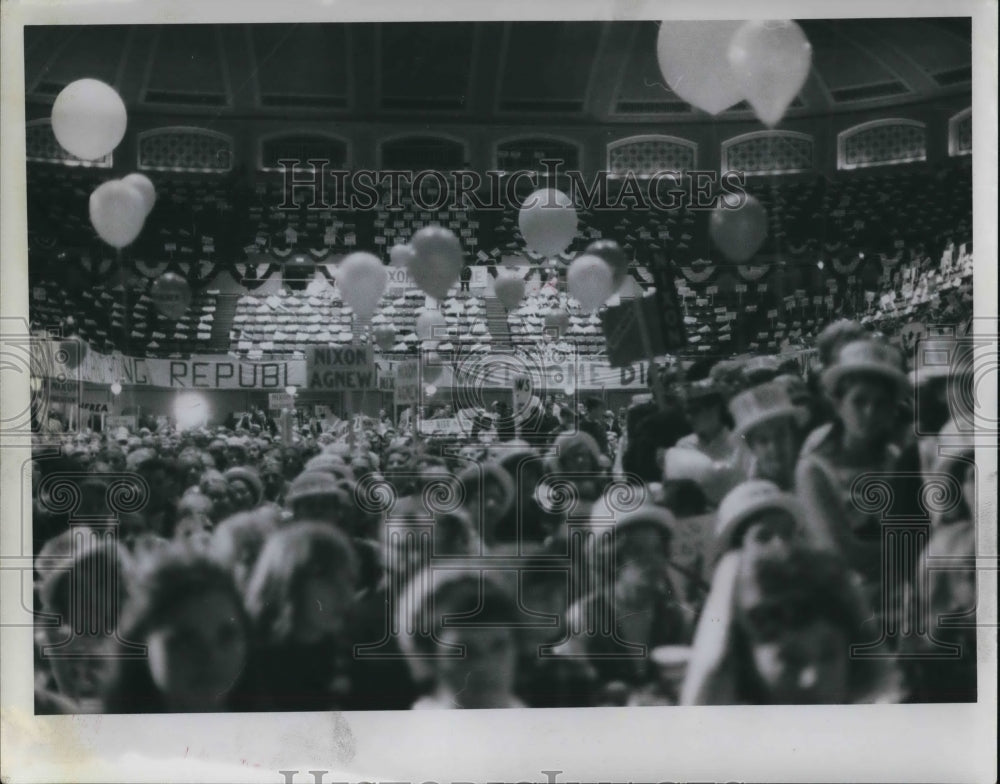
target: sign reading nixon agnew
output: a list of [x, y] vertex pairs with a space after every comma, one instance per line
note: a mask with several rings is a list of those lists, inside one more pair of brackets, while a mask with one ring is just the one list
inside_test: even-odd
[[340, 347], [312, 348], [306, 354], [307, 388], [312, 389], [335, 391], [367, 390], [376, 388], [376, 374], [371, 349], [366, 346], [344, 346]]

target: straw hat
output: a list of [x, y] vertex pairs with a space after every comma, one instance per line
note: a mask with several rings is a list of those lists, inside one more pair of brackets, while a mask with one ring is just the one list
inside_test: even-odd
[[830, 392], [835, 389], [840, 380], [846, 376], [859, 373], [875, 375], [885, 379], [895, 385], [901, 394], [910, 388], [909, 378], [903, 370], [902, 358], [896, 349], [880, 341], [871, 339], [854, 341], [843, 346], [840, 351], [836, 362], [824, 371], [821, 378], [824, 387]]
[[733, 547], [745, 523], [760, 512], [767, 510], [778, 510], [787, 511], [800, 526], [803, 518], [803, 510], [797, 499], [793, 495], [784, 492], [774, 483], [764, 480], [747, 480], [731, 490], [722, 501], [717, 512], [716, 525], [716, 542], [720, 553]]
[[779, 382], [771, 381], [751, 388], [735, 396], [728, 404], [735, 422], [734, 432], [745, 436], [750, 430], [764, 423], [783, 418], [792, 418], [800, 427], [805, 424], [802, 410], [793, 403], [787, 389], [786, 385]]

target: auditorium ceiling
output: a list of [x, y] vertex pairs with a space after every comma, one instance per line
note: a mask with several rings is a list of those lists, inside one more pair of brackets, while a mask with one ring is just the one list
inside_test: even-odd
[[[657, 22], [483, 22], [344, 24], [33, 27], [25, 28], [26, 92], [30, 103], [50, 103], [66, 84], [85, 75], [115, 85], [132, 111], [260, 117], [349, 117], [392, 121], [418, 114], [430, 120], [527, 123], [649, 122], [705, 119], [664, 85], [656, 60]], [[787, 116], [818, 115], [911, 103], [971, 90], [971, 27], [967, 18], [928, 19], [806, 20], [800, 22], [813, 47], [813, 70]], [[753, 116], [744, 104], [724, 112], [723, 117], [741, 121]]]

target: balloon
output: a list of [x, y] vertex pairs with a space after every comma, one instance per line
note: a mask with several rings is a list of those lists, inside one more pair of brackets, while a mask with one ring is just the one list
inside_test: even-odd
[[789, 106], [804, 84], [811, 66], [812, 49], [802, 29], [793, 21], [757, 21], [745, 22], [734, 35], [728, 50], [728, 60], [736, 83], [762, 123], [771, 128], [779, 124]]
[[741, 21], [663, 21], [660, 26], [657, 42], [657, 54], [660, 70], [667, 84], [678, 96], [692, 105], [711, 114], [716, 115], [739, 102], [743, 96], [726, 55], [733, 36], [742, 25]]
[[520, 276], [511, 274], [502, 274], [497, 277], [494, 285], [495, 293], [497, 297], [505, 307], [509, 310], [515, 307], [523, 298], [525, 294], [525, 282]]
[[570, 323], [569, 319], [569, 315], [565, 310], [559, 309], [551, 309], [544, 314], [544, 325], [546, 329], [555, 330], [558, 337], [562, 337], [568, 329]]
[[524, 202], [519, 213], [519, 225], [521, 233], [528, 248], [546, 257], [554, 256], [564, 251], [575, 237], [577, 229], [577, 214], [569, 197], [560, 191], [553, 189], [540, 189], [531, 194]]
[[766, 210], [755, 197], [747, 195], [743, 205], [733, 210], [720, 205], [712, 212], [710, 222], [710, 235], [713, 242], [730, 261], [740, 263], [747, 261], [759, 250], [767, 236], [768, 230], [768, 219]]
[[120, 249], [132, 243], [142, 231], [146, 214], [142, 195], [137, 189], [119, 180], [110, 180], [98, 186], [92, 193], [89, 200], [89, 212], [91, 223], [101, 239], [113, 247]]
[[148, 216], [156, 202], [156, 193], [155, 188], [151, 180], [145, 175], [138, 173], [134, 173], [128, 175], [122, 179], [122, 182], [132, 186], [138, 190], [143, 199], [146, 215]]
[[410, 244], [415, 253], [407, 262], [409, 272], [417, 286], [428, 295], [438, 300], [444, 299], [452, 286], [458, 281], [464, 264], [461, 243], [452, 231], [439, 226], [430, 226], [419, 230], [412, 239]]
[[52, 129], [58, 142], [67, 152], [82, 160], [97, 160], [112, 152], [123, 139], [127, 124], [127, 114], [125, 105], [116, 90], [96, 79], [86, 78], [75, 81], [63, 88], [55, 100], [51, 114]]
[[394, 327], [390, 325], [384, 325], [376, 328], [373, 333], [374, 339], [379, 348], [385, 351], [389, 351], [394, 347], [396, 340], [396, 331]]
[[391, 248], [389, 253], [390, 257], [390, 265], [394, 267], [407, 267], [412, 259], [415, 257], [415, 252], [411, 246], [406, 244], [397, 244]]
[[617, 291], [624, 282], [628, 275], [628, 260], [624, 252], [616, 241], [608, 239], [592, 242], [585, 251], [585, 255], [594, 255], [605, 261], [612, 268], [614, 290]]
[[614, 291], [613, 286], [613, 273], [611, 267], [601, 258], [591, 255], [582, 255], [572, 262], [567, 271], [567, 287], [570, 295], [578, 301], [583, 309], [588, 312], [594, 311], [603, 304]]
[[371, 318], [379, 304], [388, 285], [388, 271], [379, 258], [368, 252], [355, 252], [348, 255], [340, 264], [337, 276], [338, 287], [343, 299], [360, 319], [367, 320]]
[[439, 311], [433, 310], [429, 310], [421, 312], [417, 317], [415, 327], [415, 331], [418, 337], [422, 340], [432, 340], [441, 338], [447, 323], [444, 317]]
[[159, 277], [154, 283], [151, 289], [150, 294], [158, 310], [169, 319], [178, 320], [184, 315], [191, 300], [191, 290], [186, 280], [176, 273], [168, 272]]

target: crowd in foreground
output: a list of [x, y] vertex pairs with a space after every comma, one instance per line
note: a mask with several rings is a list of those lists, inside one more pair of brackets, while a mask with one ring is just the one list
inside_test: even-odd
[[[219, 428], [118, 431], [42, 438], [32, 465], [36, 622], [36, 713], [167, 712], [975, 701], [975, 455], [953, 375], [909, 372], [895, 348], [856, 322], [830, 324], [818, 340], [820, 366], [803, 375], [763, 357], [737, 366], [724, 363], [657, 392], [616, 415], [595, 398], [579, 410], [534, 398], [527, 409], [494, 419], [482, 411], [474, 435], [428, 438], [381, 415], [325, 433], [307, 430], [284, 443], [264, 416], [249, 416]], [[482, 556], [548, 558], [549, 568], [489, 569]], [[908, 537], [886, 536], [885, 517], [911, 522]], [[589, 524], [614, 536], [579, 539]]]

